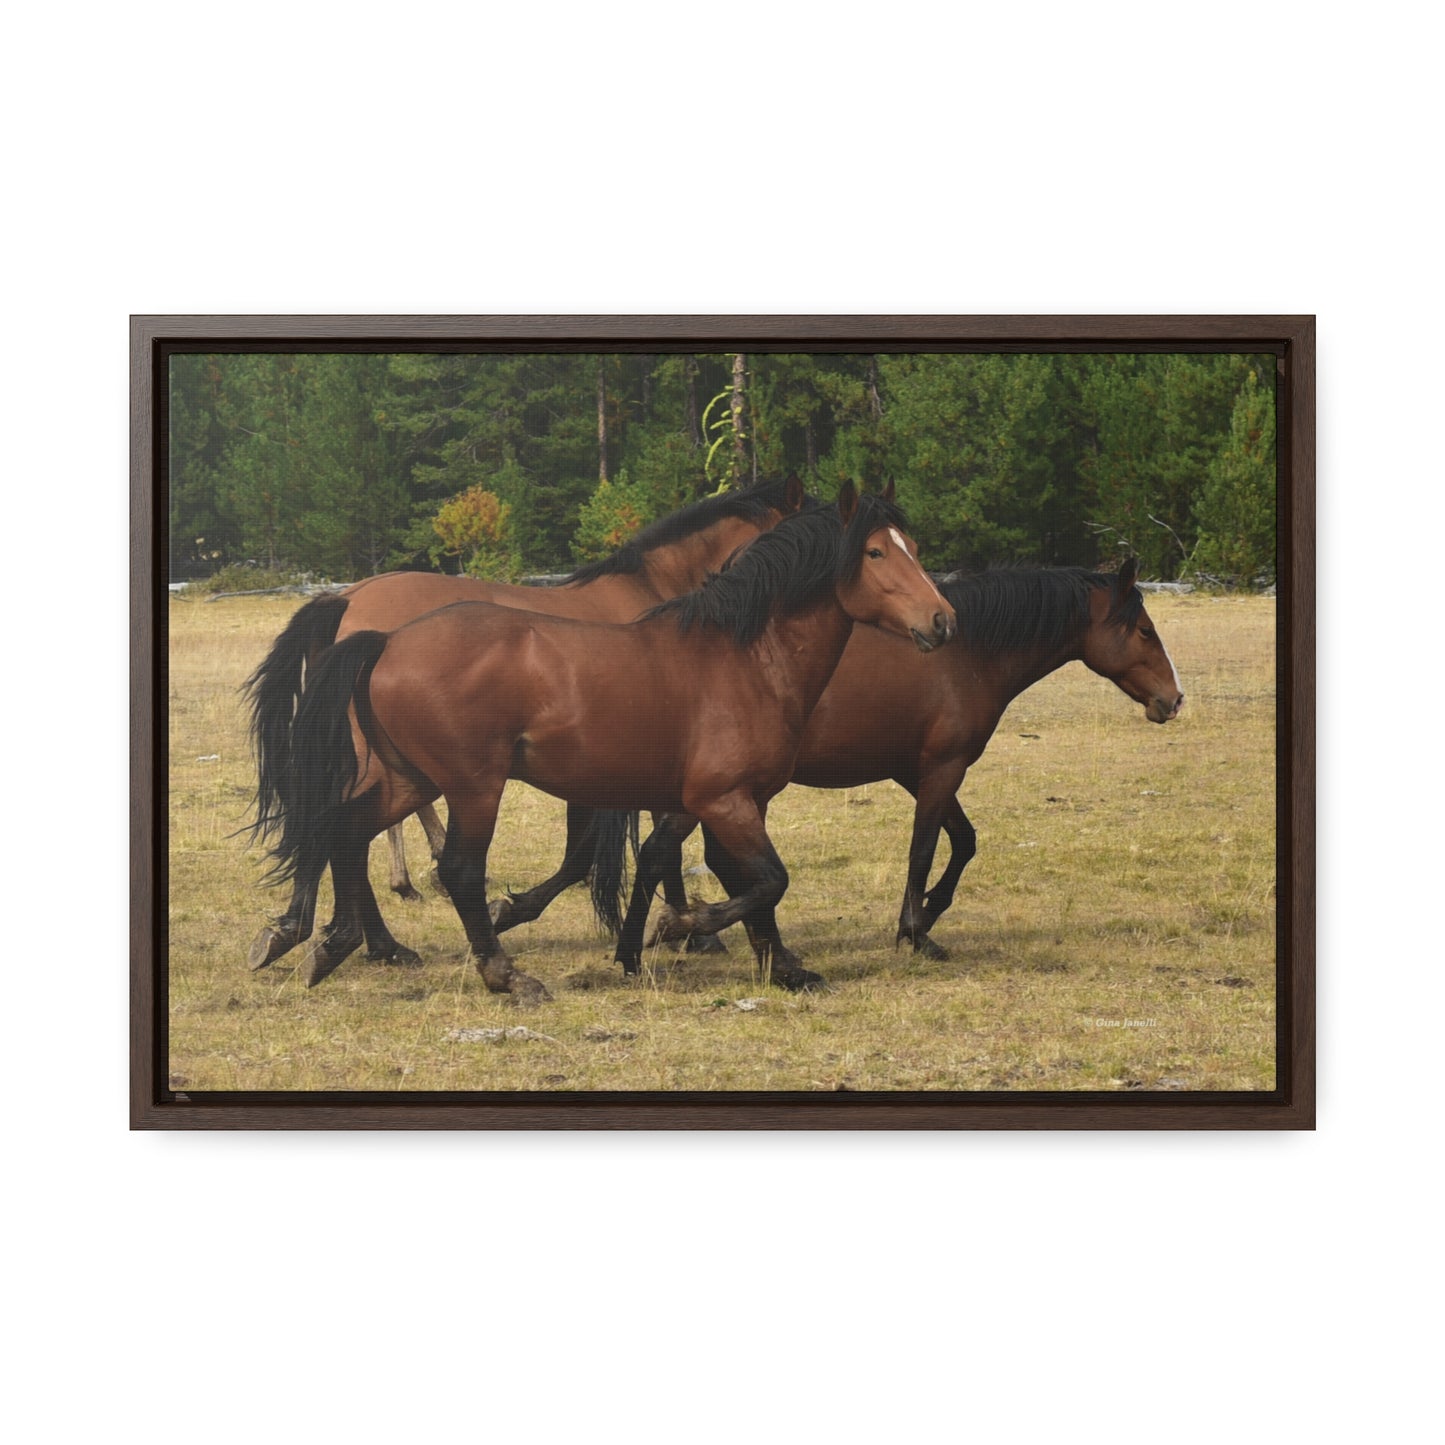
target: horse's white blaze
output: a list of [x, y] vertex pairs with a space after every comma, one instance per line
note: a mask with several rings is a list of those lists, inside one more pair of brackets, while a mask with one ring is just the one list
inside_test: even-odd
[[1161, 649], [1170, 667], [1174, 685], [1177, 693], [1182, 695], [1183, 691], [1182, 686], [1177, 671], [1167, 648], [1161, 639], [1159, 639]]
[[900, 549], [913, 560], [918, 570], [927, 578], [926, 574], [917, 559], [908, 549], [904, 539], [900, 532], [895, 527], [889, 527], [888, 531], [890, 536]]

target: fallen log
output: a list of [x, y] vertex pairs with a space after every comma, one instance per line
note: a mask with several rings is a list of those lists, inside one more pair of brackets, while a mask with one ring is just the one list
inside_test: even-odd
[[229, 598], [268, 595], [290, 594], [311, 596], [343, 590], [343, 586], [303, 584], [238, 591], [228, 591], [212, 593], [205, 600], [209, 602]]

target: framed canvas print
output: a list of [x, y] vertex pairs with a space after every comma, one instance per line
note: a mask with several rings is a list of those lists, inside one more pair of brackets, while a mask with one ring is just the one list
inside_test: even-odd
[[1313, 1128], [1313, 630], [1314, 326], [1312, 317], [273, 317], [132, 317], [133, 737], [132, 1127], [145, 1128]]

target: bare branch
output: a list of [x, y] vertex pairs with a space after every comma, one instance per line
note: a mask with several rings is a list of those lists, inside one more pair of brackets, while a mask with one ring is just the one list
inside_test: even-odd
[[1183, 557], [1188, 558], [1188, 553], [1178, 535], [1167, 523], [1155, 517], [1151, 514], [1146, 514], [1149, 520], [1169, 532], [1178, 546]]

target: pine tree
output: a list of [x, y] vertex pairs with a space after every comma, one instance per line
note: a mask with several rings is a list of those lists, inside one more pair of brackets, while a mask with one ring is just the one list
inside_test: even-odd
[[1242, 354], [1092, 356], [1085, 365], [1083, 399], [1096, 439], [1093, 455], [1084, 464], [1094, 495], [1092, 522], [1105, 552], [1137, 554], [1146, 575], [1173, 578], [1184, 564], [1195, 542], [1194, 500], [1202, 489], [1209, 468], [1228, 434], [1235, 395], [1251, 365]]
[[183, 354], [171, 357], [169, 395], [169, 565], [171, 577], [188, 578], [203, 575], [242, 556], [241, 529], [221, 493], [219, 481], [228, 439], [217, 415], [222, 373], [217, 357], [199, 354]]
[[1229, 438], [1209, 467], [1207, 480], [1196, 505], [1198, 541], [1189, 565], [1193, 571], [1225, 576], [1247, 583], [1262, 575], [1273, 578], [1276, 566], [1276, 399], [1272, 387], [1261, 384], [1255, 371], [1249, 371], [1234, 403]]

